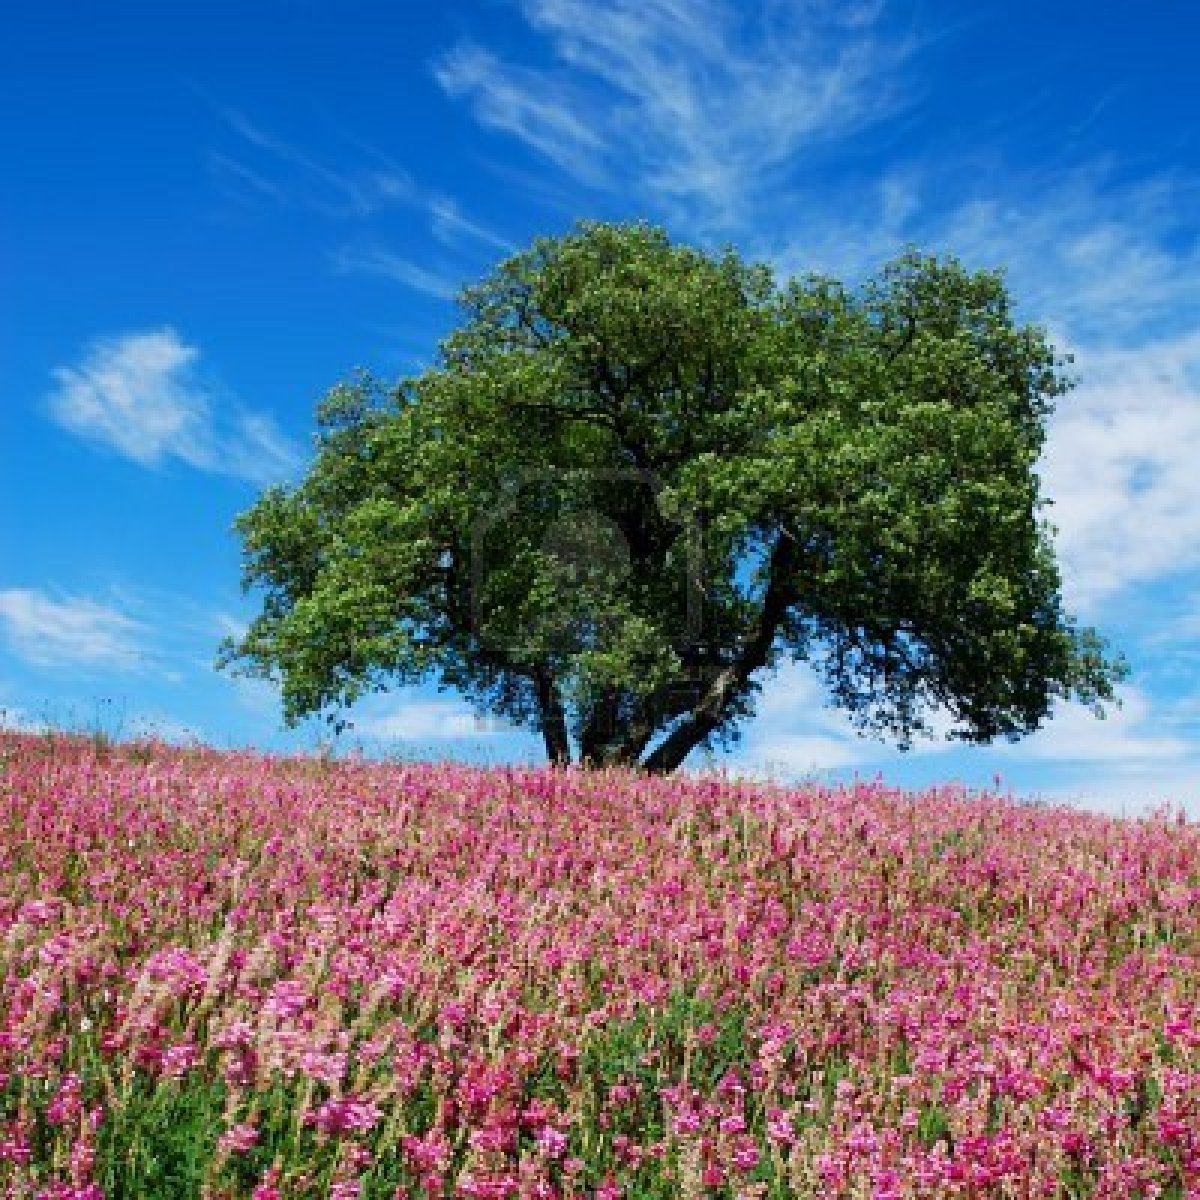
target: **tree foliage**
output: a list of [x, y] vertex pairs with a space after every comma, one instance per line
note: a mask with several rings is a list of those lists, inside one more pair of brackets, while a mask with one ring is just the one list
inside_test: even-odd
[[778, 284], [768, 267], [674, 243], [657, 227], [588, 223], [512, 257], [460, 297], [464, 320], [442, 343], [437, 365], [389, 390], [364, 376], [335, 388], [320, 406], [316, 459], [298, 487], [269, 489], [237, 523], [244, 545], [244, 585], [262, 590], [263, 609], [244, 637], [223, 646], [223, 664], [279, 681], [288, 722], [322, 711], [333, 719], [365, 692], [429, 678], [544, 736], [549, 758], [673, 770], [693, 748], [735, 739], [766, 676], [786, 658], [811, 662], [858, 727], [908, 745], [937, 712], [961, 741], [1013, 739], [1039, 728], [1058, 697], [1109, 702], [1126, 666], [1063, 610], [1059, 574], [1035, 468], [1052, 404], [1070, 385], [1042, 329], [1016, 322], [1001, 273], [967, 271], [957, 261], [907, 254], [858, 289], [819, 275]]

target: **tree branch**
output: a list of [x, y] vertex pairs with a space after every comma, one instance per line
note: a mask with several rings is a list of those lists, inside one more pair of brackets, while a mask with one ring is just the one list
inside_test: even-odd
[[776, 541], [770, 557], [768, 584], [757, 621], [733, 662], [719, 672], [687, 716], [650, 755], [642, 765], [650, 773], [668, 773], [680, 765], [690, 751], [721, 725], [729, 705], [744, 689], [751, 675], [765, 664], [792, 599], [793, 593], [792, 577], [799, 564], [799, 548], [795, 539], [781, 534]]

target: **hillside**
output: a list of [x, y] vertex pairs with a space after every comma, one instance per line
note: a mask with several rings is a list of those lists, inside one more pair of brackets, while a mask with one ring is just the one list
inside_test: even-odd
[[1200, 1195], [1200, 827], [1167, 816], [1128, 822], [948, 788], [911, 795], [872, 782], [841, 790], [789, 790], [712, 778], [647, 779], [624, 773], [341, 762], [0, 735], [0, 1180], [7, 1196], [86, 1200], [104, 1197], [673, 1197], [1192, 1197]]

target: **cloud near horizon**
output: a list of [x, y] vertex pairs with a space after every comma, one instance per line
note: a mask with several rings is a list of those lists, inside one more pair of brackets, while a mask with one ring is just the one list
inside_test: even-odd
[[60, 668], [86, 666], [123, 670], [134, 669], [144, 664], [147, 654], [145, 639], [148, 631], [142, 623], [110, 606], [82, 597], [54, 598], [42, 590], [29, 588], [0, 589], [0, 627], [11, 652], [32, 665]]

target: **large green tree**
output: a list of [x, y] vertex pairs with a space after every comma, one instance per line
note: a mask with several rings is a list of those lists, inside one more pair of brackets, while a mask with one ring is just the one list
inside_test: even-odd
[[387, 390], [364, 376], [334, 389], [320, 406], [316, 459], [298, 487], [269, 489], [239, 520], [246, 587], [262, 589], [263, 609], [243, 638], [222, 647], [223, 664], [278, 681], [288, 722], [321, 712], [333, 720], [365, 692], [429, 678], [465, 694], [477, 707], [542, 732], [549, 759], [673, 770], [693, 748], [736, 739], [765, 677], [785, 658], [810, 661], [859, 728], [908, 744], [936, 712], [959, 740], [1013, 739], [1040, 727], [1057, 697], [1109, 702], [1126, 666], [1062, 610], [1060, 579], [1035, 469], [1053, 400], [1070, 385], [1042, 330], [1016, 322], [1002, 275], [911, 253], [856, 290], [823, 276], [777, 284], [769, 267], [676, 244], [655, 227], [589, 223], [510, 258], [460, 298], [464, 320], [442, 343], [436, 366]]

